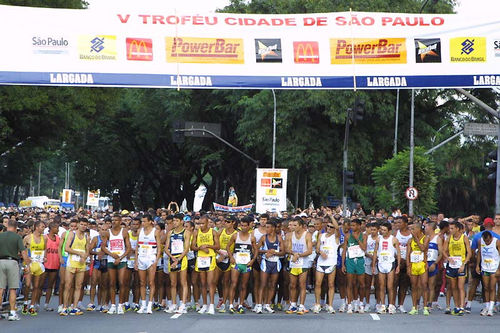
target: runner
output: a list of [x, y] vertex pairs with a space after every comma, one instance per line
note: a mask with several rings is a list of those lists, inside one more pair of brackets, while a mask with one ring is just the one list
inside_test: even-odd
[[[107, 267], [107, 259], [101, 248], [102, 246], [102, 235], [104, 232], [104, 224], [98, 228], [100, 233], [92, 238], [90, 246], [90, 253], [93, 257], [93, 270], [91, 278], [90, 300], [86, 310], [90, 312], [96, 310], [95, 301], [96, 292], [98, 293], [97, 298], [99, 307], [99, 311], [103, 312], [107, 310], [107, 302], [105, 301], [107, 297], [103, 297], [103, 295], [107, 295], [109, 288], [109, 283], [107, 277], [108, 268]], [[106, 273], [106, 278], [103, 277]], [[105, 280], [106, 283], [102, 282]], [[105, 305], [106, 309], [104, 309]]]
[[470, 259], [471, 255], [471, 250], [468, 238], [463, 232], [463, 226], [458, 222], [449, 222], [450, 235], [449, 239], [445, 242], [444, 249], [444, 258], [448, 260], [448, 264], [446, 266], [446, 275], [448, 279], [450, 288], [449, 289], [453, 296], [455, 307], [451, 314], [460, 316], [464, 315], [464, 310], [465, 288], [464, 286], [467, 273], [466, 266]]
[[[129, 233], [129, 239], [131, 247], [131, 250], [128, 255], [127, 262], [127, 266], [125, 280], [125, 289], [126, 301], [124, 305], [125, 312], [132, 310], [137, 312], [139, 309], [139, 280], [137, 271], [134, 268], [136, 259], [135, 255], [138, 241], [139, 231], [141, 224], [140, 218], [136, 217], [131, 221]], [[133, 302], [130, 306], [128, 296], [132, 289], [133, 297]], [[162, 212], [162, 216], [167, 215]]]
[[[230, 313], [246, 313], [243, 306], [246, 296], [247, 298], [247, 287], [252, 266], [256, 259], [258, 253], [254, 234], [249, 233], [252, 218], [245, 216], [240, 221], [238, 227], [239, 231], [231, 236], [226, 248], [231, 264], [234, 267], [231, 271], [231, 284], [229, 300], [230, 303], [229, 308]], [[234, 307], [236, 291], [240, 274], [241, 276], [239, 298], [239, 304], [236, 311]]]
[[[233, 214], [225, 219], [225, 226], [218, 235], [219, 238], [220, 248], [217, 255], [216, 280], [219, 281], [222, 286], [222, 296], [219, 300], [219, 312], [224, 313], [229, 297], [229, 293], [231, 281], [231, 266], [227, 250], [226, 251], [227, 245], [233, 234], [237, 232], [234, 227], [237, 222], [237, 218]], [[234, 245], [231, 250], [234, 251]]]
[[260, 266], [261, 270], [260, 275], [260, 283], [259, 298], [264, 304], [264, 308], [262, 308], [262, 304], [257, 304], [256, 314], [265, 311], [269, 313], [274, 313], [274, 311], [271, 307], [271, 303], [274, 296], [279, 275], [282, 268], [280, 258], [285, 252], [281, 235], [277, 235], [277, 220], [273, 218], [266, 222], [266, 234], [262, 237], [257, 246], [258, 252], [262, 257]]
[[31, 261], [29, 273], [26, 283], [27, 287], [25, 293], [25, 303], [26, 305], [29, 292], [29, 286], [31, 285], [32, 289], [31, 304], [30, 302], [28, 313], [32, 316], [38, 316], [37, 307], [41, 294], [41, 283], [44, 279], [45, 268], [44, 264], [45, 260], [47, 239], [43, 234], [45, 228], [45, 224], [39, 220], [34, 223], [34, 231], [23, 239], [25, 246], [28, 250]]
[[[176, 312], [182, 314], [187, 313], [186, 307], [187, 299], [187, 291], [188, 287], [187, 282], [187, 269], [188, 261], [186, 256], [189, 250], [190, 232], [185, 229], [183, 223], [183, 214], [178, 213], [174, 215], [173, 222], [173, 229], [168, 232], [165, 245], [165, 252], [168, 257], [167, 262], [169, 273], [170, 271], [171, 293], [172, 305], [165, 309], [165, 312], [170, 313]], [[177, 310], [177, 291], [178, 283], [181, 287], [183, 294], [179, 294], [180, 304], [179, 308]]]
[[500, 240], [493, 238], [490, 231], [483, 232], [481, 242], [479, 247], [477, 264], [476, 265], [476, 272], [482, 275], [482, 279], [484, 288], [484, 307], [480, 314], [483, 316], [493, 316], [493, 312], [495, 303], [495, 298], [496, 294], [495, 290], [496, 286], [496, 274], [499, 268], [500, 256], [499, 254], [500, 250]]
[[[360, 292], [360, 297], [362, 301], [363, 296], [366, 300], [366, 306], [365, 311], [370, 312], [371, 308], [378, 310], [380, 304], [378, 288], [378, 278], [377, 280], [378, 271], [376, 265], [376, 252], [376, 243], [379, 237], [379, 227], [378, 223], [373, 219], [372, 222], [368, 223], [366, 232], [367, 240], [367, 250], [365, 254], [365, 287], [363, 292]], [[376, 304], [373, 308], [370, 304], [370, 297], [372, 285], [376, 286], [375, 287], [374, 294], [376, 300]]]
[[[347, 303], [347, 277], [345, 273], [342, 268], [343, 264], [343, 246], [339, 246], [338, 253], [337, 265], [336, 274], [336, 287], [338, 288], [340, 297], [342, 302], [339, 308], [339, 312], [343, 313], [346, 311]], [[339, 222], [340, 228], [340, 245], [344, 244], [346, 236], [344, 235], [349, 235], [350, 228], [348, 219], [343, 219], [339, 214], [333, 217]]]
[[364, 288], [365, 281], [364, 279], [365, 267], [364, 256], [366, 249], [366, 239], [361, 231], [361, 219], [353, 219], [350, 223], [350, 234], [346, 235], [347, 239], [344, 243], [342, 257], [343, 265], [342, 269], [347, 275], [347, 288], [348, 306], [347, 313], [352, 314], [354, 312], [364, 313], [364, 307], [362, 303], [359, 303], [359, 297], [360, 293]]
[[[261, 269], [260, 268], [261, 257], [262, 256], [258, 255], [257, 260], [253, 264], [251, 275], [252, 275], [253, 285], [252, 296], [253, 294], [254, 305], [252, 309], [253, 312], [256, 312], [257, 308], [257, 304], [262, 304], [262, 300], [259, 298], [260, 294], [259, 293], [261, 281], [260, 280], [260, 273]], [[269, 214], [261, 214], [259, 220], [259, 224], [258, 228], [254, 229], [252, 233], [255, 238], [256, 243], [259, 243], [261, 239], [266, 233], [266, 225], [269, 220]]]
[[[65, 252], [68, 253], [68, 262], [66, 271], [65, 282], [64, 307], [60, 314], [61, 316], [74, 315], [81, 315], [84, 313], [76, 306], [79, 300], [86, 267], [85, 261], [89, 254], [89, 249], [90, 243], [87, 237], [86, 232], [88, 224], [88, 220], [80, 217], [77, 230], [74, 232], [70, 232], [65, 246]], [[73, 305], [70, 309], [70, 301], [73, 301]]]
[[316, 302], [313, 308], [313, 312], [317, 314], [321, 309], [320, 303], [323, 280], [324, 276], [327, 275], [327, 283], [328, 287], [327, 294], [328, 295], [327, 302], [327, 312], [331, 314], [335, 313], [333, 306], [333, 301], [335, 289], [334, 283], [335, 279], [338, 249], [340, 245], [340, 238], [339, 227], [337, 221], [329, 215], [323, 219], [327, 221], [326, 228], [326, 233], [322, 233], [319, 237], [315, 250], [318, 256], [316, 265], [315, 282], [315, 300]]
[[66, 285], [65, 281], [66, 277], [66, 268], [69, 254], [65, 251], [67, 240], [70, 234], [74, 233], [78, 228], [78, 219], [75, 218], [70, 221], [69, 230], [65, 231], [62, 235], [60, 235], [61, 239], [59, 251], [60, 266], [59, 271], [60, 282], [59, 285], [59, 301], [58, 312], [59, 314], [63, 311], [64, 307], [65, 293]]
[[[107, 255], [107, 264], [109, 280], [109, 291], [111, 299], [111, 307], [107, 313], [111, 315], [113, 314], [124, 315], [124, 310], [123, 304], [128, 298], [128, 294], [124, 295], [126, 290], [125, 285], [126, 279], [125, 279], [127, 256], [130, 251], [130, 246], [129, 235], [126, 229], [121, 227], [122, 217], [119, 213], [115, 213], [112, 218], [112, 228], [107, 231], [104, 231], [102, 235], [103, 238], [101, 247], [103, 252]], [[117, 283], [119, 288], [118, 303], [118, 309], [116, 306], [116, 289]]]
[[[140, 307], [137, 313], [142, 314], [152, 314], [152, 309], [155, 292], [155, 276], [157, 263], [160, 259], [161, 253], [158, 249], [158, 245], [160, 242], [160, 231], [153, 226], [153, 221], [151, 215], [147, 214], [141, 217], [142, 227], [139, 232], [138, 241], [135, 256], [136, 260], [134, 269], [138, 271], [140, 287]], [[149, 288], [149, 301], [146, 305], [146, 284]]]
[[[312, 252], [312, 237], [310, 233], [305, 230], [305, 222], [297, 215], [289, 224], [290, 232], [287, 236], [287, 252], [289, 255], [290, 260], [289, 273], [290, 281], [289, 285], [290, 289], [290, 293], [291, 307], [285, 312], [288, 314], [295, 314], [302, 315], [308, 311], [305, 309], [307, 273], [308, 272], [306, 260]], [[297, 301], [300, 300], [299, 306], [297, 308]]]
[[[199, 276], [201, 284], [201, 292], [203, 301], [203, 305], [198, 312], [199, 314], [207, 313], [211, 315], [215, 314], [215, 307], [214, 303], [215, 291], [215, 273], [214, 271], [216, 266], [215, 251], [219, 250], [219, 240], [216, 233], [213, 229], [208, 227], [209, 219], [207, 215], [203, 215], [197, 222], [199, 229], [195, 230], [192, 241], [191, 248], [194, 251], [198, 251], [195, 269]], [[210, 304], [207, 310], [207, 290], [208, 288], [210, 299]]]
[[45, 275], [47, 279], [47, 287], [46, 292], [44, 310], [50, 312], [55, 310], [49, 306], [51, 298], [53, 292], [59, 269], [60, 263], [59, 257], [59, 253], [60, 239], [57, 233], [59, 232], [59, 225], [55, 222], [51, 222], [49, 225], [49, 232], [46, 238], [47, 244], [46, 242], [45, 265]]
[[421, 222], [415, 222], [410, 226], [411, 230], [412, 238], [410, 241], [410, 246], [407, 250], [407, 259], [406, 257], [408, 272], [410, 277], [412, 289], [412, 300], [413, 306], [408, 315], [414, 315], [418, 314], [418, 305], [421, 297], [423, 297], [423, 302], [424, 306], [423, 311], [423, 315], [429, 316], [429, 309], [427, 305], [428, 301], [428, 295], [427, 254], [429, 239], [422, 231], [422, 226]]
[[436, 285], [439, 281], [438, 282], [439, 264], [443, 256], [442, 255], [442, 240], [438, 233], [436, 235], [436, 222], [430, 222], [426, 223], [425, 229], [425, 233], [429, 240], [427, 255], [428, 277], [428, 302], [427, 307], [431, 309], [439, 307], [437, 301], [432, 301], [435, 299]]
[[395, 279], [395, 283], [398, 290], [398, 310], [402, 313], [408, 313], [404, 307], [404, 303], [410, 282], [409, 275], [407, 269], [406, 261], [407, 255], [407, 244], [412, 237], [411, 232], [408, 227], [408, 218], [405, 216], [400, 216], [395, 219], [395, 227], [399, 230], [397, 230], [395, 235], [399, 242], [401, 257], [401, 266], [399, 270], [399, 274], [396, 274]]
[[[398, 239], [391, 234], [392, 225], [387, 222], [380, 225], [380, 236], [375, 247], [375, 252], [377, 260], [377, 268], [379, 272], [378, 276], [379, 284], [379, 300], [381, 304], [377, 313], [383, 314], [384, 313], [395, 314], [396, 312], [395, 302], [396, 298], [394, 284], [395, 275], [398, 274], [401, 266], [401, 253]], [[388, 307], [386, 310], [385, 301], [386, 288], [387, 289], [388, 299]]]

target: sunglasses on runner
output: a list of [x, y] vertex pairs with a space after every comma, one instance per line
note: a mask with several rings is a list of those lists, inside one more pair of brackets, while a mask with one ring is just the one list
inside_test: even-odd
[[332, 225], [327, 225], [327, 228], [334, 228], [334, 226]]

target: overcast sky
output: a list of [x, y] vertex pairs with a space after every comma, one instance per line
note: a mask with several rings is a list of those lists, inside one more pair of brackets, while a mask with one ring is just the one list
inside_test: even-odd
[[[145, 0], [87, 0], [90, 4], [90, 9], [103, 9], [130, 8], [139, 7], [138, 2], [141, 8], [159, 9], [164, 8], [175, 8], [181, 11], [194, 11], [198, 13], [207, 12], [213, 12], [218, 8], [222, 8], [231, 1], [227, 0]], [[500, 0], [458, 0], [459, 4], [457, 8], [458, 13], [473, 16], [477, 16], [486, 13], [489, 15], [500, 13]]]

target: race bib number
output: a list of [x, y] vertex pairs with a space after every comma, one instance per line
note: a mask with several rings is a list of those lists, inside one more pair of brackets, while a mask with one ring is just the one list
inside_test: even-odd
[[238, 253], [237, 252], [235, 258], [236, 264], [240, 264], [245, 265], [249, 263], [251, 259], [249, 253], [241, 252]]
[[423, 261], [424, 259], [424, 255], [422, 251], [413, 251], [410, 255], [410, 262], [413, 263], [418, 263]]
[[329, 246], [323, 246], [322, 249], [323, 252], [328, 256], [332, 254], [333, 254], [333, 248]]
[[489, 272], [496, 271], [498, 268], [499, 262], [497, 261], [495, 261], [491, 258], [486, 258], [484, 259], [482, 264], [484, 272], [485, 271], [491, 271]]
[[400, 245], [400, 250], [401, 256], [402, 258], [406, 258], [407, 253], [407, 249], [406, 245]]
[[227, 251], [225, 250], [220, 250], [219, 253], [221, 253], [217, 255], [217, 259], [218, 261], [223, 263], [227, 263], [229, 262], [229, 258], [227, 256]]
[[33, 251], [32, 254], [32, 261], [39, 262], [39, 263], [43, 263], [44, 255], [44, 251]]
[[433, 249], [427, 252], [428, 259], [426, 260], [431, 261], [436, 261], [438, 257], [438, 251]]
[[153, 249], [151, 245], [147, 245], [141, 244], [139, 247], [139, 255], [143, 256], [147, 256], [151, 254], [153, 254]]
[[455, 256], [457, 257], [449, 257], [449, 266], [454, 269], [458, 269], [459, 268], [462, 266], [462, 258], [459, 256]]
[[197, 267], [200, 268], [209, 268], [211, 264], [211, 257], [197, 257]]
[[294, 263], [292, 260], [290, 263], [290, 267], [293, 268], [303, 268], [303, 258], [301, 257], [299, 257], [296, 262], [295, 260]]
[[184, 250], [184, 244], [183, 240], [177, 239], [176, 239], [172, 241], [171, 246], [172, 251], [171, 254], [174, 255], [181, 254]]
[[380, 262], [392, 262], [393, 260], [393, 256], [391, 259], [391, 254], [388, 252], [380, 252], [378, 258]]
[[71, 256], [71, 261], [78, 262], [81, 260], [81, 256], [73, 254]]
[[359, 245], [355, 245], [355, 246], [348, 247], [348, 254], [351, 259], [362, 257], [364, 256], [364, 252], [360, 247]]

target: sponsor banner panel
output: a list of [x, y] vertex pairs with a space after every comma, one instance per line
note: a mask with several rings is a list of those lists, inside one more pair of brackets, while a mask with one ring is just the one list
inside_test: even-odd
[[234, 207], [230, 206], [222, 205], [214, 202], [213, 204], [214, 210], [218, 211], [229, 212], [234, 212], [232, 213], [241, 212], [246, 212], [251, 211], [252, 207], [253, 209], [253, 204], [246, 205], [242, 206], [238, 206]]
[[262, 169], [258, 168], [257, 173], [256, 207], [257, 213], [274, 212], [278, 212], [285, 211], [287, 202], [286, 198], [287, 190], [287, 169]]
[[[0, 52], [0, 84], [136, 87], [195, 88], [316, 89], [348, 89], [356, 87], [362, 89], [485, 87], [497, 86], [500, 69], [500, 23], [493, 13], [485, 13], [480, 17], [438, 14], [421, 14], [350, 12], [280, 15], [213, 13], [198, 15], [191, 13], [178, 13], [167, 5], [160, 13], [154, 9], [144, 12], [143, 7], [110, 9], [106, 11], [35, 8], [0, 5], [0, 28], [10, 33], [3, 35], [3, 44], [8, 46], [5, 52]], [[50, 16], [50, 25], [45, 21]]]

